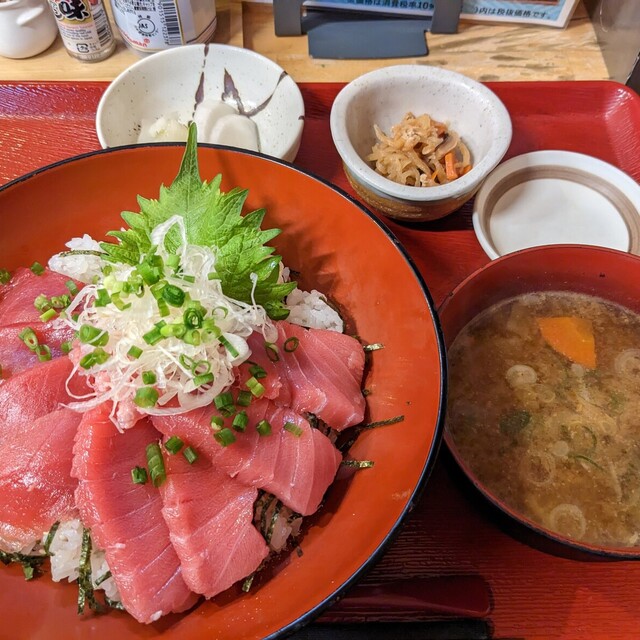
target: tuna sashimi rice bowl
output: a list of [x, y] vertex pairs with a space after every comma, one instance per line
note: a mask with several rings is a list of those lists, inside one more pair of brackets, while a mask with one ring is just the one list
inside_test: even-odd
[[[389, 329], [359, 335], [347, 299], [335, 298], [322, 262], [316, 279], [304, 275], [304, 260], [290, 262], [276, 251], [282, 230], [272, 227], [264, 209], [247, 210], [247, 189], [221, 189], [221, 174], [208, 183], [200, 178], [196, 133], [193, 124], [178, 175], [155, 199], [138, 198], [139, 211], [122, 213], [119, 228], [102, 234], [78, 232], [49, 258], [0, 270], [0, 484], [0, 561], [21, 569], [26, 582], [74, 582], [77, 614], [107, 614], [100, 619], [126, 615], [139, 623], [152, 624], [171, 614], [187, 614], [208, 599], [224, 607], [235, 600], [256, 597], [296, 563], [304, 561], [307, 539], [312, 556], [319, 522], [324, 529], [349, 493], [387, 462], [387, 447], [403, 438], [405, 423], [413, 411], [411, 393], [399, 399], [385, 393], [377, 362], [389, 362]], [[424, 480], [439, 437], [442, 396], [441, 339], [435, 335], [435, 361], [424, 363], [438, 386], [412, 484], [392, 498], [409, 508]], [[426, 340], [417, 332], [417, 349], [424, 354]], [[391, 434], [380, 449], [379, 433]], [[334, 485], [342, 487], [336, 503]]]

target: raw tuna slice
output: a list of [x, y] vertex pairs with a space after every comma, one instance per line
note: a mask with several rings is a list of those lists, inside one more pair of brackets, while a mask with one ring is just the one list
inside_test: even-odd
[[[0, 446], [16, 429], [23, 429], [32, 422], [60, 408], [65, 403], [70, 401], [66, 387], [66, 381], [72, 370], [72, 364], [68, 358], [60, 358], [40, 363], [0, 383]], [[74, 380], [71, 388], [76, 394], [86, 393], [87, 389], [82, 382]]]
[[268, 548], [264, 539], [252, 524], [254, 502], [257, 497], [257, 489], [244, 485], [215, 469], [205, 457], [201, 455], [191, 466], [182, 454], [164, 456], [168, 479], [160, 488], [163, 504], [162, 512], [169, 529], [171, 541], [180, 559], [184, 580], [191, 590], [210, 598], [253, 573], [268, 554]]
[[123, 433], [119, 433], [109, 418], [109, 406], [103, 405], [85, 414], [80, 422], [75, 443], [72, 475], [79, 479], [76, 501], [83, 524], [90, 528], [95, 545], [105, 551], [107, 561], [122, 598], [122, 602], [127, 611], [140, 622], [149, 623], [170, 612], [180, 612], [189, 608], [198, 600], [184, 582], [179, 559], [169, 539], [169, 531], [162, 515], [162, 501], [158, 490], [150, 483], [142, 485], [132, 483], [131, 468], [146, 465], [145, 449], [148, 443], [159, 440], [159, 435], [148, 420], [144, 419]]
[[[308, 515], [316, 511], [328, 487], [334, 478], [341, 460], [341, 455], [325, 435], [310, 426], [304, 418], [290, 409], [278, 407], [271, 401], [262, 399], [254, 402], [247, 408], [248, 424], [244, 432], [233, 431], [236, 441], [225, 447], [215, 440], [211, 427], [211, 416], [220, 416], [213, 408], [205, 408], [174, 416], [152, 417], [155, 427], [168, 437], [176, 435], [193, 446], [211, 461], [216, 469], [229, 475], [244, 484], [264, 489], [275, 495], [287, 506], [301, 515]], [[271, 427], [271, 435], [259, 436], [255, 426], [262, 420], [267, 420]], [[283, 428], [286, 423], [292, 423], [299, 434]], [[231, 429], [233, 417], [225, 419], [224, 428]]]
[[48, 531], [55, 521], [76, 518], [74, 493], [77, 483], [71, 476], [73, 441], [82, 415], [63, 408], [32, 421], [28, 421], [8, 435], [4, 442], [0, 459], [0, 549], [11, 552], [17, 552], [42, 538], [43, 532]]
[[38, 339], [39, 344], [47, 345], [50, 349], [52, 358], [57, 358], [62, 355], [61, 346], [63, 342], [69, 341], [74, 338], [74, 331], [58, 322], [43, 323], [39, 322], [28, 325], [22, 325], [0, 326], [0, 364], [2, 368], [2, 379], [6, 379], [39, 363], [37, 355], [27, 347], [19, 336], [23, 329], [27, 327], [32, 328]]
[[[289, 406], [299, 413], [311, 412], [335, 429], [339, 430], [361, 423], [364, 417], [365, 400], [361, 390], [364, 367], [364, 352], [357, 340], [343, 334], [325, 330], [307, 329], [285, 322], [278, 322], [277, 353], [266, 348], [264, 339], [260, 333], [255, 333], [247, 339], [252, 352], [250, 360], [264, 368], [267, 373], [260, 381], [265, 388], [265, 397], [272, 399], [280, 406]], [[240, 367], [239, 381], [242, 385], [251, 374], [250, 369], [251, 365], [247, 363]]]
[[[69, 291], [66, 285], [70, 278], [46, 269], [41, 276], [35, 275], [30, 269], [19, 268], [13, 274], [9, 283], [0, 287], [0, 326], [7, 326], [17, 324], [29, 325], [40, 322], [40, 312], [34, 306], [34, 302], [38, 295], [43, 294], [49, 298], [65, 294], [69, 295]], [[76, 283], [79, 289], [83, 285]]]

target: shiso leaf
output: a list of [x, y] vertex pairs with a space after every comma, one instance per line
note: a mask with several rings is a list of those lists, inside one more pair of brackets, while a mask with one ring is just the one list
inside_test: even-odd
[[[235, 188], [224, 194], [220, 189], [221, 175], [216, 176], [209, 184], [201, 179], [198, 166], [196, 125], [192, 123], [189, 128], [188, 140], [178, 175], [169, 187], [161, 185], [158, 200], [138, 197], [139, 212], [123, 212], [122, 217], [129, 229], [112, 231], [107, 234], [118, 242], [101, 242], [106, 259], [114, 262], [138, 265], [143, 255], [151, 250], [151, 231], [177, 213], [184, 218], [187, 240], [190, 244], [216, 248], [216, 268], [225, 295], [247, 303], [252, 303], [252, 292], [256, 302], [265, 308], [270, 317], [281, 319], [289, 314], [282, 301], [296, 286], [296, 282], [278, 283], [280, 256], [274, 254], [274, 248], [266, 244], [280, 233], [279, 229], [260, 229], [266, 212], [262, 209], [241, 215], [249, 191]], [[165, 248], [175, 254], [180, 244], [179, 230], [173, 229], [166, 235]], [[257, 275], [256, 289], [250, 277], [252, 273]]]

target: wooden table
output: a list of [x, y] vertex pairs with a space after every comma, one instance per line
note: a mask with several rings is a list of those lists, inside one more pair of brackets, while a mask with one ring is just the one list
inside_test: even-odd
[[[213, 41], [241, 46], [256, 50], [277, 62], [298, 82], [346, 82], [365, 72], [381, 66], [409, 62], [439, 66], [458, 71], [481, 81], [512, 80], [600, 80], [609, 77], [591, 22], [583, 5], [579, 5], [568, 27], [564, 30], [548, 27], [462, 23], [456, 35], [427, 35], [430, 54], [426, 57], [406, 59], [347, 61], [312, 59], [308, 56], [307, 37], [275, 37], [271, 5], [250, 3], [239, 0], [217, 0], [219, 26]], [[69, 57], [59, 39], [46, 52], [30, 59], [20, 60], [0, 59], [0, 80], [110, 80], [139, 58], [120, 42], [116, 53], [104, 61], [91, 64], [83, 63]]]

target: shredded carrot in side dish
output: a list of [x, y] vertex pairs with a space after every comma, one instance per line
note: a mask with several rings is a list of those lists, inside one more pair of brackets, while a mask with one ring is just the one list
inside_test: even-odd
[[573, 362], [584, 366], [590, 369], [596, 369], [596, 360], [595, 341], [591, 323], [587, 320], [579, 317], [567, 316], [565, 317], [548, 317], [538, 318], [537, 322], [542, 336], [549, 346]]
[[377, 125], [373, 125], [377, 140], [366, 160], [373, 162], [376, 172], [400, 184], [419, 187], [428, 187], [446, 184], [467, 173], [472, 168], [470, 151], [458, 135], [444, 124], [431, 119], [426, 113], [417, 117], [409, 111], [400, 123], [391, 127], [391, 136], [384, 133]]
[[445, 155], [445, 161], [446, 175], [449, 180], [455, 180], [458, 176], [455, 168], [454, 161], [454, 157], [453, 152], [450, 152]]

